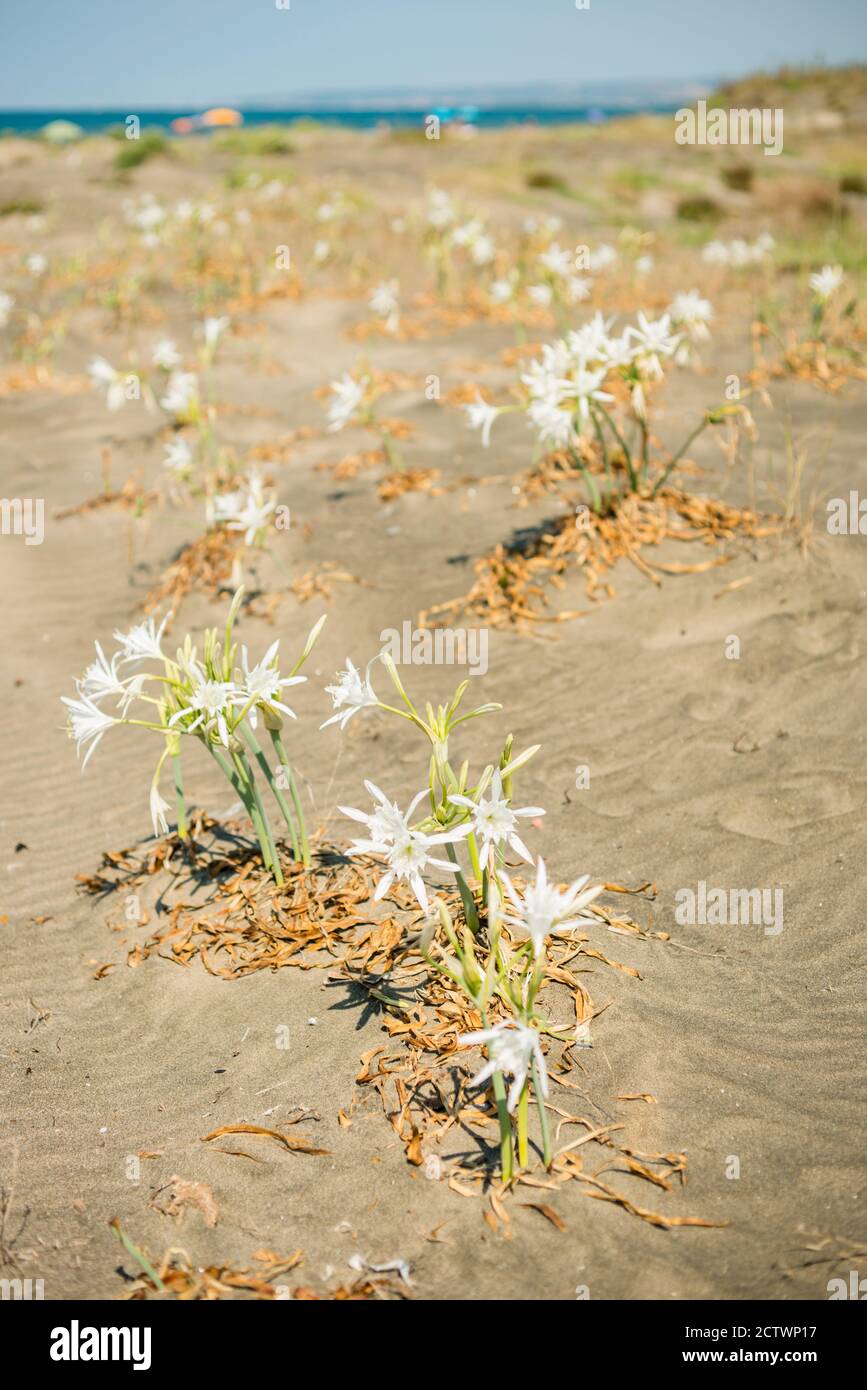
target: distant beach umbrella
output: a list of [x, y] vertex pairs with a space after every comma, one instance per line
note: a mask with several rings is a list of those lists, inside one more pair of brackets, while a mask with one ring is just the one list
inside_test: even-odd
[[214, 127], [237, 126], [243, 124], [243, 115], [238, 111], [231, 108], [212, 108], [204, 113], [201, 119], [204, 127]]
[[188, 134], [194, 131], [195, 127], [195, 123], [193, 119], [189, 117], [179, 117], [172, 120], [170, 129], [177, 134]]
[[83, 138], [85, 132], [82, 127], [75, 123], [67, 120], [57, 119], [43, 126], [40, 133], [43, 139], [51, 143], [58, 144], [68, 143]]

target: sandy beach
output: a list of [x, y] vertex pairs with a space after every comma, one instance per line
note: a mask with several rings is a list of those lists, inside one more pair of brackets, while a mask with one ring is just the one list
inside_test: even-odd
[[[828, 1281], [863, 1263], [863, 948], [865, 535], [828, 533], [828, 501], [864, 487], [865, 374], [863, 129], [854, 120], [826, 129], [809, 107], [790, 154], [674, 146], [669, 117], [638, 117], [604, 126], [422, 135], [296, 127], [268, 145], [249, 131], [177, 141], [133, 169], [117, 169], [118, 141], [96, 136], [59, 149], [11, 136], [0, 141], [0, 287], [16, 300], [0, 339], [5, 497], [44, 500], [44, 540], [0, 536], [0, 577], [5, 595], [2, 961], [2, 1273], [44, 1280], [45, 1298], [159, 1296], [109, 1222], [153, 1262], [179, 1247], [190, 1269], [224, 1271], [224, 1296], [409, 1297], [420, 1299], [828, 1299]], [[635, 928], [597, 921], [567, 967], [593, 1004], [589, 1041], [551, 1069], [550, 1117], [558, 1150], [580, 1138], [581, 1181], [543, 1171], [534, 1129], [530, 1182], [499, 1189], [495, 1133], [442, 1110], [413, 1142], [395, 1082], [364, 1058], [406, 1064], [405, 1018], [347, 979], [342, 940], [237, 978], [220, 978], [217, 945], [184, 961], [144, 944], [181, 903], [203, 906], [220, 880], [195, 875], [175, 841], [168, 868], [109, 894], [84, 891], [110, 851], [146, 856], [155, 846], [147, 804], [156, 746], [147, 731], [111, 730], [82, 774], [59, 704], [100, 643], [178, 600], [169, 640], [224, 622], [234, 580], [166, 588], [171, 565], [208, 530], [203, 492], [164, 468], [165, 445], [180, 432], [140, 398], [113, 412], [87, 374], [93, 357], [150, 377], [152, 345], [167, 337], [203, 379], [216, 468], [259, 469], [292, 523], [240, 562], [252, 605], [241, 610], [237, 637], [260, 655], [275, 638], [295, 654], [322, 613], [328, 619], [290, 702], [299, 719], [288, 732], [314, 847], [346, 847], [353, 828], [336, 808], [364, 805], [366, 777], [404, 806], [428, 775], [414, 729], [373, 712], [320, 731], [332, 708], [323, 690], [350, 657], [362, 670], [391, 630], [471, 592], [478, 562], [500, 545], [526, 546], [576, 514], [582, 479], [529, 481], [535, 438], [520, 410], [497, 417], [486, 449], [462, 407], [476, 397], [516, 405], [520, 374], [547, 343], [596, 314], [623, 325], [694, 288], [714, 305], [710, 338], [654, 395], [654, 456], [665, 460], [737, 375], [750, 421], [705, 429], [673, 476], [681, 490], [775, 523], [624, 550], [588, 589], [588, 567], [568, 561], [554, 583], [540, 570], [532, 618], [453, 608], [450, 626], [486, 629], [486, 672], [469, 677], [468, 702], [503, 708], [455, 732], [453, 757], [484, 764], [484, 749], [541, 744], [515, 794], [547, 813], [528, 833], [557, 883], [578, 877], [631, 890], [598, 899]], [[494, 304], [480, 270], [459, 257], [444, 289], [425, 247], [425, 207], [440, 188], [517, 263], [528, 220], [558, 219], [557, 245], [613, 246], [617, 263], [592, 273], [591, 297], [575, 305]], [[376, 418], [391, 422], [392, 465], [375, 426], [326, 431], [329, 382], [362, 369], [381, 384]], [[809, 276], [826, 264], [843, 266], [837, 351], [820, 364], [791, 345], [811, 338]], [[687, 921], [677, 905], [714, 889], [766, 893], [781, 915], [743, 922]], [[198, 745], [184, 762], [188, 805], [243, 822], [231, 791]], [[443, 663], [400, 667], [418, 701], [446, 702], [467, 668]], [[752, 243], [765, 232], [775, 240], [769, 255], [741, 268], [702, 257], [708, 241]], [[160, 226], [151, 245], [139, 214], [148, 206], [208, 205], [208, 222]], [[397, 280], [401, 314], [394, 330], [368, 304], [372, 288]], [[558, 977], [544, 991], [554, 1018], [575, 1023], [575, 988]], [[443, 1107], [473, 1059], [436, 1057]], [[204, 1137], [243, 1123], [302, 1137], [312, 1153], [248, 1132]], [[229, 320], [205, 369], [198, 327], [209, 314]], [[412, 976], [412, 1005], [434, 1020], [422, 973]], [[410, 940], [425, 914], [393, 905]], [[358, 909], [363, 934], [380, 909]]]

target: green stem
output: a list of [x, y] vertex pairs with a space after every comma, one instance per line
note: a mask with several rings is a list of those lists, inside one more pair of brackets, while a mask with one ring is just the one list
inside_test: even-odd
[[474, 877], [481, 883], [483, 880], [483, 875], [478, 853], [478, 849], [475, 836], [472, 832], [467, 838], [468, 850]]
[[705, 429], [709, 422], [709, 418], [706, 414], [702, 421], [692, 432], [669, 462], [665, 470], [654, 486], [651, 492], [651, 498], [655, 497], [658, 491], [664, 484], [675, 466], [679, 461], [695, 438]]
[[517, 1124], [518, 1140], [518, 1161], [520, 1169], [526, 1169], [528, 1165], [528, 1140], [527, 1123], [528, 1117], [529, 1083], [525, 1083], [518, 1104]]
[[278, 886], [282, 886], [284, 881], [275, 839], [272, 832], [266, 809], [260, 794], [253, 771], [243, 753], [237, 753], [236, 758], [246, 777], [257, 810], [260, 818], [266, 843], [269, 851], [273, 873]]
[[264, 835], [264, 830], [251, 791], [244, 777], [229, 762], [215, 746], [205, 741], [207, 747], [241, 800], [252, 823], [259, 842], [265, 868], [271, 868], [269, 847]]
[[256, 760], [266, 779], [277, 802], [290, 834], [293, 848], [293, 856], [297, 861], [300, 857], [298, 840], [290, 809], [281, 789], [274, 776], [262, 749], [252, 732], [246, 725], [241, 725], [241, 731], [242, 735], [253, 753]]
[[305, 818], [294, 776], [279, 731], [271, 731], [272, 741], [281, 766], [285, 768], [290, 794], [298, 822], [300, 837], [301, 853], [304, 866], [309, 868], [312, 862]]
[[473, 934], [477, 936], [480, 930], [480, 925], [474, 899], [460, 868], [454, 844], [449, 843], [445, 846], [449, 859], [459, 868], [455, 876], [463, 905], [467, 924]]
[[543, 1160], [546, 1168], [549, 1168], [552, 1161], [552, 1155], [549, 1126], [540, 1081], [538, 1065], [534, 1058], [531, 1064], [531, 1071], [535, 1097], [539, 1114], [543, 1145]]
[[186, 839], [188, 834], [185, 799], [184, 794], [181, 760], [179, 755], [175, 754], [172, 757], [176, 798], [176, 804], [178, 824], [178, 834], [181, 839]]
[[637, 478], [633, 464], [631, 452], [623, 436], [609, 413], [601, 403], [597, 402], [597, 406], [620, 446], [626, 462], [631, 490], [637, 491]]

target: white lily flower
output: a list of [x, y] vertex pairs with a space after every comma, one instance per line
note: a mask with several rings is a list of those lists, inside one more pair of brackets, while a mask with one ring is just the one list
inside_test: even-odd
[[504, 795], [501, 771], [496, 770], [493, 775], [488, 793], [475, 802], [462, 794], [449, 795], [449, 801], [472, 811], [472, 832], [481, 839], [480, 862], [485, 863], [490, 850], [505, 843], [530, 864], [534, 859], [516, 831], [518, 818], [537, 817], [545, 814], [544, 808], [538, 807], [512, 808]]
[[166, 615], [157, 630], [152, 616], [136, 625], [126, 634], [116, 630], [112, 636], [122, 647], [122, 662], [150, 659], [164, 660], [160, 645], [163, 633], [171, 615]]
[[306, 682], [306, 677], [300, 675], [281, 679], [276, 663], [279, 647], [279, 639], [275, 639], [264, 656], [256, 665], [250, 666], [247, 646], [242, 646], [242, 679], [239, 685], [245, 704], [252, 698], [256, 697], [256, 704], [250, 709], [249, 722], [254, 729], [257, 724], [257, 705], [261, 705], [272, 711], [276, 710], [293, 718], [297, 717], [292, 709], [282, 702], [282, 690], [287, 687]]
[[463, 408], [467, 415], [467, 426], [472, 429], [481, 428], [481, 442], [483, 447], [489, 447], [492, 426], [502, 409], [494, 406], [483, 400], [477, 388], [477, 398], [475, 402], [466, 404]]
[[844, 274], [841, 266], [824, 265], [820, 271], [811, 275], [809, 279], [810, 287], [821, 301], [827, 301], [843, 282]]
[[221, 336], [229, 326], [231, 319], [227, 316], [220, 316], [216, 317], [207, 317], [204, 321], [202, 327], [202, 334], [206, 350], [211, 354], [215, 349]]
[[370, 309], [385, 321], [389, 331], [394, 332], [399, 324], [399, 304], [398, 300], [399, 282], [395, 279], [385, 282], [381, 282], [371, 293], [369, 300]]
[[249, 475], [246, 494], [238, 491], [213, 498], [215, 520], [223, 521], [230, 530], [243, 531], [245, 544], [253, 545], [269, 525], [277, 504], [275, 498], [266, 498], [263, 482], [258, 470], [253, 469]]
[[33, 253], [26, 258], [26, 267], [30, 274], [35, 278], [39, 278], [45, 274], [48, 266], [48, 262], [46, 257], [39, 253]]
[[338, 674], [337, 683], [325, 687], [326, 692], [331, 696], [334, 708], [337, 712], [322, 723], [320, 729], [339, 721], [341, 732], [353, 716], [366, 708], [378, 707], [379, 702], [370, 682], [370, 671], [374, 661], [379, 658], [374, 657], [368, 664], [363, 678], [349, 657], [346, 662], [346, 669]]
[[[371, 841], [379, 845], [385, 845], [399, 837], [404, 837], [411, 834], [407, 819], [394, 802], [389, 801], [383, 792], [369, 780], [365, 780], [364, 785], [370, 796], [377, 804], [373, 812], [369, 815], [355, 809], [343, 806], [337, 807], [343, 814], [365, 825]], [[408, 810], [407, 817], [421, 798], [420, 793]]]
[[592, 280], [580, 276], [570, 275], [566, 282], [566, 297], [569, 304], [573, 305], [585, 301], [590, 297], [592, 288]]
[[367, 382], [366, 376], [358, 381], [345, 371], [343, 376], [330, 384], [332, 396], [327, 409], [328, 432], [339, 432], [348, 423], [357, 412], [363, 401]]
[[543, 252], [538, 257], [539, 264], [548, 272], [557, 278], [568, 279], [572, 274], [574, 262], [574, 254], [567, 248], [561, 248], [558, 243], [554, 242]]
[[164, 835], [168, 833], [168, 825], [165, 814], [171, 809], [169, 803], [164, 800], [159, 791], [158, 786], [155, 782], [151, 785], [149, 803], [154, 835]]
[[181, 436], [166, 443], [165, 450], [164, 466], [171, 471], [181, 475], [189, 472], [193, 464], [193, 455], [189, 443]]
[[246, 703], [247, 696], [231, 681], [220, 681], [209, 679], [200, 667], [193, 665], [187, 669], [191, 680], [190, 689], [184, 694], [188, 704], [173, 715], [169, 721], [170, 727], [192, 715], [196, 716], [189, 722], [183, 723], [184, 732], [190, 733], [201, 727], [210, 734], [215, 726], [220, 742], [228, 748], [229, 740], [227, 720], [235, 707]]
[[68, 707], [69, 713], [68, 717], [70, 734], [75, 739], [79, 755], [84, 744], [90, 744], [82, 765], [83, 770], [106, 731], [120, 720], [106, 713], [92, 700], [83, 695], [78, 699], [62, 696], [62, 701]]
[[702, 297], [698, 290], [678, 293], [667, 310], [673, 322], [685, 326], [694, 338], [706, 340], [710, 335], [707, 325], [714, 320], [714, 311], [710, 302]]
[[125, 403], [126, 399], [123, 376], [104, 357], [96, 356], [90, 363], [87, 370], [94, 386], [105, 390], [107, 408], [113, 412], [121, 408]]
[[608, 244], [602, 243], [595, 251], [591, 252], [588, 258], [588, 268], [594, 272], [606, 269], [617, 261], [618, 257], [615, 248]]
[[603, 885], [584, 887], [589, 881], [589, 875], [584, 875], [562, 892], [548, 884], [545, 864], [540, 855], [537, 861], [536, 882], [526, 888], [523, 898], [516, 892], [507, 873], [501, 870], [500, 874], [515, 910], [504, 915], [504, 922], [529, 936], [535, 955], [541, 955], [547, 935], [565, 933], [596, 920], [583, 910], [603, 891]]
[[537, 431], [540, 444], [549, 444], [556, 448], [562, 448], [569, 445], [574, 437], [573, 411], [548, 398], [533, 400], [527, 409], [528, 421]]
[[532, 303], [538, 307], [546, 308], [549, 307], [553, 299], [553, 291], [550, 285], [543, 283], [529, 286], [527, 291], [528, 297]]
[[671, 332], [671, 317], [668, 312], [655, 322], [648, 319], [640, 310], [637, 315], [638, 326], [630, 325], [625, 332], [634, 339], [637, 350], [636, 354], [645, 370], [658, 378], [663, 375], [659, 357], [670, 357], [675, 353], [680, 341], [680, 336]]
[[427, 215], [427, 222], [436, 230], [442, 230], [455, 220], [455, 211], [449, 194], [443, 190], [435, 188], [430, 191]]
[[418, 793], [404, 814], [371, 783], [365, 783], [369, 791], [380, 803], [370, 817], [352, 808], [340, 807], [341, 812], [368, 825], [371, 839], [353, 841], [348, 854], [381, 854], [387, 859], [387, 871], [377, 886], [373, 899], [378, 901], [385, 895], [395, 880], [408, 882], [422, 910], [428, 912], [429, 904], [425, 885], [421, 876], [423, 870], [430, 866], [452, 873], [458, 872], [458, 866], [447, 860], [438, 859], [430, 854], [430, 849], [439, 845], [454, 843], [466, 837], [471, 828], [469, 823], [440, 832], [430, 834], [409, 828], [409, 821], [417, 805], [429, 794], [427, 788]]
[[313, 250], [313, 259], [316, 264], [322, 264], [327, 260], [331, 252], [331, 244], [325, 239], [316, 240]]
[[14, 297], [6, 292], [0, 291], [0, 327], [4, 327], [7, 323], [15, 303]]
[[178, 416], [186, 415], [198, 401], [198, 378], [195, 373], [178, 371], [172, 371], [166, 386], [166, 393], [160, 402], [163, 408], [169, 413]]
[[508, 302], [514, 298], [514, 286], [510, 280], [506, 279], [498, 279], [491, 284], [490, 289], [490, 296], [493, 303], [498, 304], [502, 304]]
[[95, 661], [87, 667], [81, 680], [77, 685], [79, 692], [90, 701], [97, 703], [102, 699], [115, 695], [122, 698], [126, 695], [128, 683], [118, 676], [117, 666], [122, 654], [115, 652], [109, 662], [99, 642], [95, 642], [97, 656]]
[[172, 339], [165, 338], [160, 340], [155, 344], [152, 354], [152, 361], [154, 365], [168, 371], [172, 370], [180, 365], [182, 359], [176, 345]]
[[536, 1063], [542, 1099], [547, 1098], [549, 1091], [547, 1071], [540, 1043], [539, 1030], [513, 1019], [483, 1030], [458, 1036], [458, 1044], [465, 1046], [487, 1046], [488, 1060], [470, 1084], [475, 1087], [485, 1084], [497, 1070], [514, 1078], [508, 1094], [507, 1109], [513, 1111], [523, 1091], [532, 1063]]

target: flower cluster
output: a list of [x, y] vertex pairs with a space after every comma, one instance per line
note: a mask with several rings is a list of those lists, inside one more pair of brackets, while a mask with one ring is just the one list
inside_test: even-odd
[[[534, 859], [523, 838], [522, 821], [534, 823], [546, 813], [541, 806], [515, 806], [513, 796], [514, 775], [539, 751], [536, 745], [514, 757], [510, 735], [496, 763], [486, 767], [475, 785], [469, 785], [469, 762], [455, 770], [449, 759], [449, 741], [456, 727], [499, 708], [493, 704], [458, 713], [469, 682], [462, 682], [449, 704], [420, 713], [407, 692], [389, 653], [378, 656], [397, 692], [400, 706], [381, 701], [370, 678], [375, 657], [362, 674], [351, 660], [328, 689], [335, 711], [322, 727], [339, 721], [342, 730], [360, 712], [375, 709], [410, 721], [430, 743], [428, 783], [412, 798], [405, 811], [369, 779], [364, 784], [373, 804], [368, 812], [341, 805], [341, 813], [364, 826], [364, 836], [353, 840], [349, 853], [382, 859], [385, 868], [374, 894], [380, 900], [396, 882], [406, 881], [428, 921], [421, 938], [430, 965], [463, 991], [481, 1016], [484, 1027], [459, 1039], [462, 1046], [486, 1046], [489, 1058], [472, 1084], [492, 1083], [500, 1121], [502, 1170], [506, 1181], [512, 1176], [514, 1161], [512, 1114], [516, 1111], [518, 1164], [528, 1166], [527, 1107], [531, 1089], [538, 1105], [545, 1163], [552, 1161], [545, 1106], [548, 1087], [542, 1039], [545, 1033], [562, 1038], [563, 1032], [539, 1016], [535, 1002], [545, 974], [549, 938], [594, 922], [587, 909], [602, 890], [585, 875], [563, 890], [550, 883], [543, 858], [535, 859], [535, 879], [521, 890], [504, 866], [509, 852], [532, 864]], [[436, 943], [436, 928], [424, 873], [432, 868], [449, 874], [459, 890], [464, 916], [463, 933], [457, 932], [444, 901], [438, 903], [439, 923], [454, 955], [443, 954]], [[503, 1016], [492, 1022], [489, 1016], [494, 1005]], [[507, 1095], [504, 1077], [512, 1077]]]
[[[283, 692], [307, 679], [297, 673], [309, 655], [324, 622], [324, 617], [313, 627], [301, 656], [287, 675], [280, 674], [278, 639], [259, 661], [253, 662], [245, 645], [240, 652], [231, 638], [244, 592], [240, 589], [234, 597], [221, 640], [216, 628], [206, 631], [201, 657], [188, 634], [173, 658], [164, 651], [166, 619], [157, 627], [151, 617], [125, 633], [114, 633], [118, 647], [109, 659], [97, 642], [96, 658], [76, 682], [76, 697], [61, 697], [68, 710], [68, 726], [86, 765], [105, 733], [118, 726], [143, 728], [160, 735], [163, 745], [151, 785], [150, 804], [155, 834], [167, 832], [166, 804], [159, 791], [159, 780], [166, 760], [171, 758], [174, 768], [179, 835], [187, 835], [180, 748], [184, 739], [195, 738], [214, 758], [243, 802], [258, 836], [265, 866], [282, 882], [276, 842], [253, 769], [254, 762], [273, 793], [289, 831], [295, 856], [309, 863], [309, 847], [300, 800], [282, 740], [283, 717], [296, 718]], [[278, 760], [278, 775], [274, 772], [256, 738], [260, 720], [269, 734]], [[283, 793], [289, 791], [292, 809]]]

